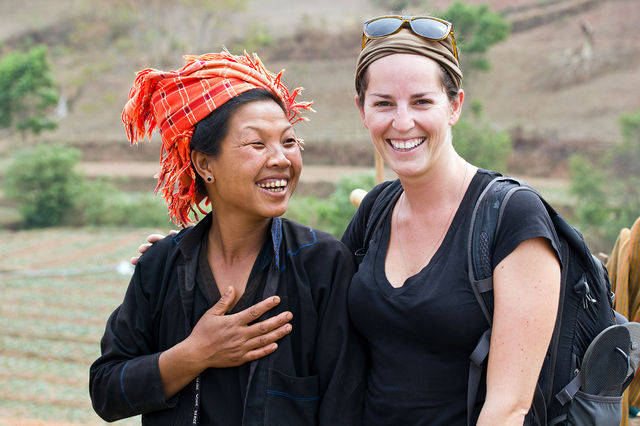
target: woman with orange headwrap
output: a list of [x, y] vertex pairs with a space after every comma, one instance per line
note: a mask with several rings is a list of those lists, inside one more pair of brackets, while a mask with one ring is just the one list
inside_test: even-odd
[[176, 223], [185, 227], [210, 203], [212, 209], [199, 223], [155, 244], [139, 260], [123, 302], [110, 317], [101, 344], [102, 354], [90, 369], [90, 392], [94, 409], [108, 422], [140, 413], [145, 424], [261, 425], [265, 424], [360, 424], [364, 361], [363, 350], [347, 319], [346, 290], [354, 269], [353, 257], [345, 246], [327, 234], [281, 218], [298, 181], [302, 163], [299, 143], [292, 126], [311, 105], [294, 101], [300, 89], [289, 92], [278, 76], [267, 71], [256, 56], [235, 56], [226, 52], [188, 57], [186, 66], [177, 71], [165, 72], [149, 69], [139, 72], [122, 115], [130, 142], [135, 143], [158, 126], [163, 144], [158, 186]]

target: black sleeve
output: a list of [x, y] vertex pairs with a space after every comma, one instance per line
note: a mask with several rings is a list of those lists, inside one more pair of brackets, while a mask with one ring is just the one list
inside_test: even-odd
[[320, 247], [322, 254], [318, 253], [308, 270], [309, 276], [317, 277], [320, 289], [314, 296], [318, 314], [318, 330], [314, 360], [314, 368], [318, 373], [319, 382], [322, 394], [318, 415], [319, 425], [360, 425], [365, 387], [366, 356], [363, 341], [350, 323], [347, 305], [347, 292], [355, 267], [352, 255], [343, 244], [334, 240]]
[[493, 269], [521, 243], [526, 240], [541, 237], [548, 239], [556, 253], [556, 256], [560, 259], [558, 238], [546, 208], [538, 196], [529, 190], [518, 190], [507, 202], [500, 227], [497, 231], [495, 246], [493, 253], [492, 265]]
[[91, 365], [89, 389], [94, 410], [105, 420], [112, 421], [171, 407], [165, 399], [158, 363], [159, 353], [154, 342], [153, 307], [154, 289], [160, 286], [161, 276], [163, 269], [161, 261], [166, 259], [166, 249], [164, 257], [160, 246], [167, 245], [158, 242], [141, 257], [132, 276], [123, 302], [109, 317], [101, 344], [102, 355]]

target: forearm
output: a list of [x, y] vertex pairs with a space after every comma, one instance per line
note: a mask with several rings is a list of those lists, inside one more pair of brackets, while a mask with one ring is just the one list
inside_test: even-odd
[[491, 340], [486, 380], [487, 386], [486, 398], [478, 424], [516, 424], [521, 425], [531, 405], [536, 385], [553, 332], [558, 306], [560, 282], [560, 265], [547, 240], [539, 238], [524, 241], [506, 258], [494, 270], [494, 290], [495, 302]]
[[191, 350], [190, 343], [188, 339], [181, 342], [169, 349], [161, 353], [158, 361], [159, 369], [165, 396], [167, 400], [173, 396], [181, 390], [201, 373], [206, 367], [201, 359], [197, 359], [195, 351]]
[[477, 424], [477, 426], [483, 426], [502, 425], [507, 426], [516, 425], [521, 426], [527, 413], [528, 413], [531, 403], [531, 399], [525, 398], [518, 398], [513, 395], [497, 395], [493, 398], [486, 400], [481, 411]]

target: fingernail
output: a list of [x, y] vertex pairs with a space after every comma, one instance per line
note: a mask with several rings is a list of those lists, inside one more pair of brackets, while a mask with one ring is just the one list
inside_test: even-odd
[[230, 286], [226, 288], [228, 289], [226, 290], [225, 295], [230, 295], [232, 291], [232, 287]]
[[280, 299], [278, 296], [274, 296], [272, 300], [274, 304], [275, 302], [276, 304], [279, 303]]

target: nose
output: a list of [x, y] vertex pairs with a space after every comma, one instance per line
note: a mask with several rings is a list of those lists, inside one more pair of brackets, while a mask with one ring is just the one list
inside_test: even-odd
[[413, 115], [411, 111], [407, 106], [399, 105], [396, 110], [395, 116], [392, 123], [393, 128], [399, 131], [404, 132], [412, 129], [415, 124]]
[[290, 166], [291, 162], [287, 156], [283, 146], [280, 144], [275, 144], [269, 146], [267, 165], [269, 167], [275, 167], [286, 168]]

